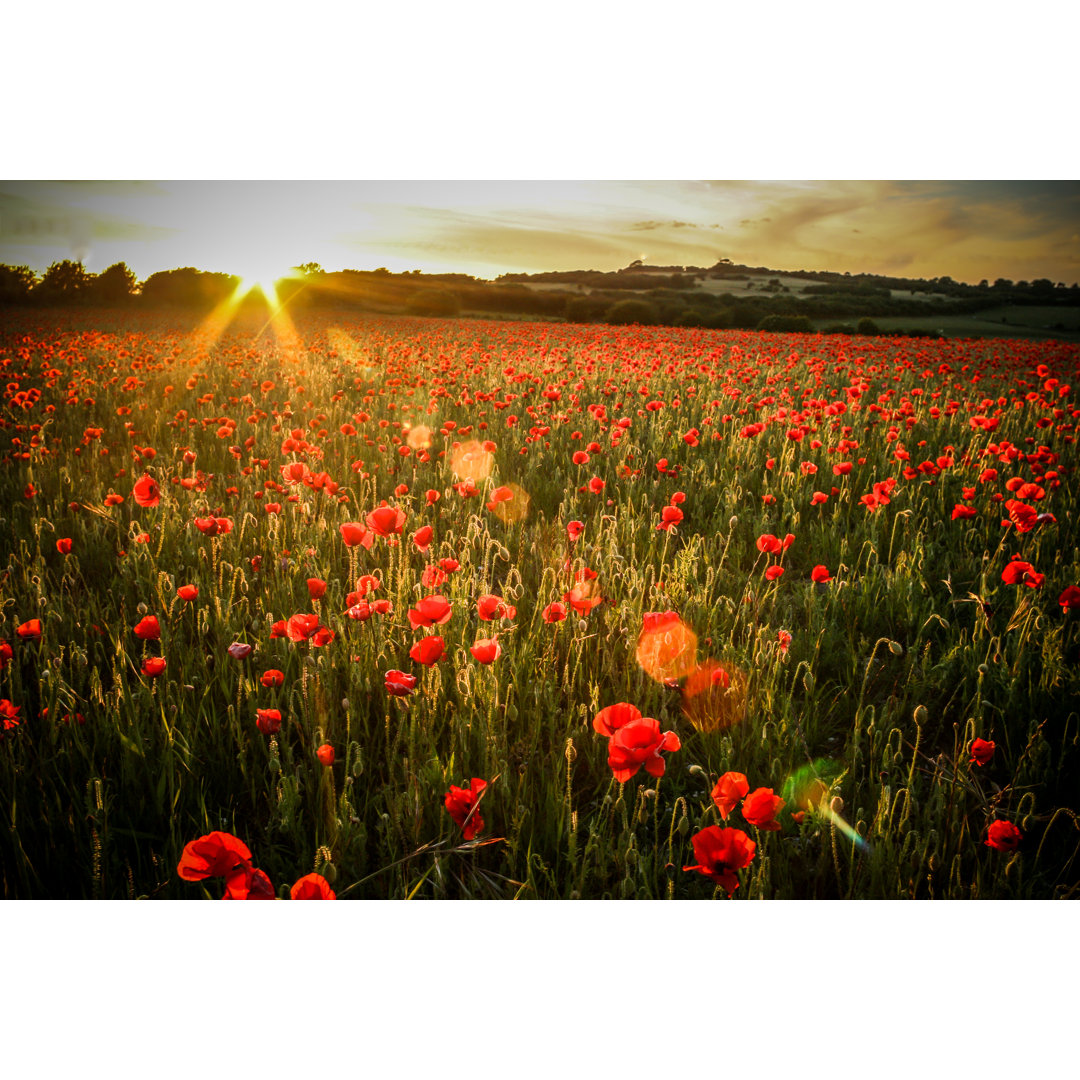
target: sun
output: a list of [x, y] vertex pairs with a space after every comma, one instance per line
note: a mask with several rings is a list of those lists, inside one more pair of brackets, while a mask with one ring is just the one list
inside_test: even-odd
[[253, 292], [259, 292], [272, 304], [276, 304], [278, 300], [276, 287], [277, 283], [286, 278], [295, 276], [296, 271], [291, 268], [269, 268], [264, 264], [253, 264], [239, 268], [239, 282], [236, 292], [236, 299], [241, 299]]

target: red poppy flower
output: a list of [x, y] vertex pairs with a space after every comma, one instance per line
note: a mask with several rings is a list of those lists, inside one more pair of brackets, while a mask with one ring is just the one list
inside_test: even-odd
[[767, 568], [764, 575], [767, 580], [773, 581], [782, 576], [784, 572], [784, 567], [777, 565]]
[[198, 587], [192, 584], [189, 584], [178, 587], [177, 592], [178, 598], [187, 602], [194, 601], [198, 595]]
[[421, 584], [427, 589], [437, 588], [444, 584], [447, 579], [447, 574], [442, 568], [436, 565], [428, 565], [424, 569], [421, 575]]
[[811, 572], [811, 579], [816, 583], [825, 583], [833, 579], [826, 566], [822, 565], [816, 565]]
[[684, 516], [681, 510], [677, 506], [668, 505], [663, 508], [661, 514], [661, 522], [655, 526], [658, 531], [670, 531], [671, 527], [682, 521]]
[[1080, 588], [1075, 585], [1069, 585], [1062, 593], [1059, 598], [1058, 602], [1062, 608], [1063, 612], [1071, 610], [1080, 610]]
[[412, 538], [415, 545], [421, 553], [426, 553], [429, 547], [433, 537], [433, 528], [429, 525], [425, 525], [415, 532]]
[[683, 867], [684, 871], [696, 871], [710, 878], [731, 894], [740, 886], [735, 871], [749, 866], [754, 856], [756, 845], [741, 829], [710, 826], [692, 836], [692, 842], [695, 856], [699, 864]]
[[425, 492], [425, 497], [428, 504], [431, 505], [438, 501], [441, 496], [438, 490], [430, 489]]
[[554, 623], [564, 620], [567, 616], [567, 606], [561, 602], [556, 601], [548, 605], [542, 610], [542, 620], [547, 623]]
[[406, 515], [401, 509], [386, 506], [377, 508], [366, 515], [366, 524], [372, 531], [381, 536], [387, 536], [401, 533], [406, 520]]
[[990, 824], [985, 845], [1001, 851], [1010, 852], [1015, 850], [1019, 845], [1023, 837], [1019, 829], [1013, 823], [1003, 820], [995, 820]]
[[252, 857], [251, 852], [243, 842], [229, 833], [214, 831], [186, 845], [176, 871], [180, 878], [187, 881], [201, 881], [211, 877], [227, 877], [244, 864], [250, 864]]
[[778, 633], [779, 650], [782, 655], [787, 653], [789, 647], [792, 640], [792, 634], [784, 630], [780, 630]]
[[386, 672], [384, 677], [386, 692], [394, 696], [407, 697], [412, 693], [418, 682], [416, 676], [393, 669]]
[[20, 639], [34, 641], [40, 640], [42, 633], [41, 619], [33, 618], [19, 625], [16, 632]]
[[975, 508], [958, 503], [954, 505], [951, 517], [952, 520], [965, 520], [974, 518], [978, 515]]
[[447, 574], [454, 572], [460, 568], [460, 564], [457, 559], [449, 558], [443, 558], [439, 560], [439, 566], [442, 571]]
[[145, 473], [135, 484], [132, 493], [135, 501], [139, 506], [148, 508], [158, 506], [160, 499], [160, 488], [156, 480]]
[[[109, 493], [106, 497], [104, 501], [105, 506], [109, 507], [122, 504], [124, 501], [124, 497], [116, 493]], [[31, 487], [31, 494], [34, 493]]]
[[567, 526], [567, 532], [570, 542], [575, 542], [580, 536], [584, 530], [585, 526], [581, 521], [574, 520], [569, 522]]
[[490, 639], [477, 639], [470, 649], [472, 656], [479, 662], [486, 665], [494, 662], [501, 654], [501, 647], [495, 638]]
[[250, 644], [238, 642], [233, 642], [227, 649], [229, 656], [235, 660], [242, 660], [248, 657], [252, 653], [253, 648]]
[[233, 872], [226, 880], [226, 891], [222, 898], [226, 900], [272, 900], [276, 898], [272, 883], [264, 871], [245, 864]]
[[319, 628], [319, 617], [312, 613], [301, 613], [290, 617], [286, 624], [286, 635], [290, 641], [297, 642], [306, 640], [313, 636]]
[[477, 605], [477, 612], [480, 618], [485, 621], [491, 621], [496, 618], [513, 619], [516, 615], [516, 607], [507, 604], [500, 597], [490, 594], [485, 594], [479, 598]]
[[971, 753], [970, 764], [975, 764], [981, 766], [987, 765], [993, 757], [996, 747], [994, 742], [976, 738], [972, 744], [971, 749]]
[[322, 598], [326, 594], [327, 585], [325, 581], [315, 578], [309, 578], [306, 582], [310, 598], [314, 600]]
[[491, 500], [485, 504], [488, 510], [494, 511], [500, 503], [509, 501], [513, 499], [514, 495], [513, 489], [507, 486], [501, 486], [494, 489], [491, 493]]
[[0, 740], [2, 740], [4, 732], [14, 729], [20, 722], [17, 716], [22, 706], [17, 706], [7, 699], [0, 699], [0, 734]]
[[605, 486], [605, 482], [598, 477], [594, 477], [589, 480], [588, 487], [591, 493], [598, 494], [602, 492]]
[[61, 538], [56, 541], [56, 550], [63, 555], [69, 555], [72, 549], [72, 540], [69, 538]]
[[323, 647], [333, 641], [336, 635], [334, 631], [326, 627], [319, 626], [312, 635], [310, 639], [311, 644], [316, 647]]
[[650, 776], [661, 777], [665, 771], [665, 761], [660, 755], [662, 751], [678, 751], [682, 746], [676, 734], [670, 731], [661, 733], [659, 722], [653, 718], [642, 717], [625, 724], [616, 730], [608, 744], [608, 763], [617, 781], [622, 783], [634, 776], [643, 765]]
[[143, 662], [141, 672], [148, 677], [154, 678], [162, 674], [166, 667], [166, 659], [159, 657], [147, 657]]
[[613, 736], [617, 730], [629, 723], [642, 717], [640, 710], [632, 704], [624, 702], [606, 707], [596, 714], [593, 721], [594, 730], [600, 734], [609, 737]]
[[429, 627], [446, 623], [452, 615], [452, 607], [445, 597], [440, 594], [436, 594], [422, 598], [417, 604], [415, 608], [408, 611], [408, 618], [413, 628]]
[[137, 623], [133, 629], [133, 633], [141, 640], [159, 640], [161, 635], [159, 624], [156, 617], [147, 615]]
[[422, 638], [414, 645], [409, 654], [411, 659], [425, 666], [431, 666], [439, 661], [445, 654], [445, 644], [441, 636], [432, 635]]
[[1014, 558], [1005, 568], [1000, 578], [1004, 583], [1014, 585], [1026, 583], [1030, 575], [1034, 573], [1034, 567], [1029, 563]]
[[488, 784], [484, 779], [472, 778], [469, 788], [462, 788], [452, 785], [446, 794], [444, 804], [455, 823], [464, 830], [463, 836], [466, 841], [473, 839], [477, 834], [483, 831], [484, 821], [476, 810], [481, 794]]
[[257, 726], [259, 731], [266, 735], [270, 735], [275, 734], [280, 731], [282, 719], [280, 711], [276, 709], [257, 709]]
[[269, 669], [260, 676], [260, 681], [263, 686], [275, 688], [283, 685], [284, 675], [282, 671], [275, 669]]
[[194, 523], [201, 533], [208, 536], [214, 536], [229, 533], [232, 529], [232, 522], [226, 518], [219, 518], [211, 517], [203, 518], [195, 517]]
[[323, 743], [316, 749], [316, 756], [318, 760], [324, 767], [328, 767], [332, 766], [335, 760], [335, 751], [333, 746], [328, 743]]
[[4, 670], [13, 657], [13, 649], [10, 643], [5, 640], [0, 640], [0, 671]]
[[711, 797], [718, 808], [722, 818], [726, 820], [731, 812], [741, 799], [747, 795], [749, 788], [746, 776], [738, 772], [729, 771], [719, 778], [711, 793]]
[[370, 550], [374, 541], [375, 534], [360, 523], [346, 523], [339, 526], [339, 530], [345, 545], [349, 548], [360, 545]]
[[768, 788], [759, 788], [745, 797], [742, 807], [742, 816], [750, 824], [764, 831], [778, 831], [781, 827], [779, 823], [775, 821], [775, 817], [785, 804], [783, 799], [773, 794], [773, 790]]
[[365, 601], [357, 601], [348, 608], [345, 613], [349, 618], [358, 621], [365, 621], [371, 617], [372, 613], [372, 608], [370, 604]]
[[291, 887], [290, 896], [291, 900], [336, 900], [336, 894], [322, 875], [315, 873], [311, 873], [301, 878]]

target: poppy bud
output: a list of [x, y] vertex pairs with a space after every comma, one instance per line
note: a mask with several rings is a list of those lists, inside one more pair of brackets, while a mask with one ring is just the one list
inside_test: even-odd
[[838, 814], [842, 812], [844, 808], [844, 800], [839, 796], [834, 796], [830, 802], [830, 808], [833, 812]]
[[894, 641], [889, 641], [889, 649], [892, 654], [898, 656], [903, 655], [903, 648], [901, 644]]
[[700, 776], [705, 775], [704, 771], [698, 764], [689, 765], [688, 772], [690, 776]]
[[928, 715], [926, 708], [922, 705], [920, 705], [915, 708], [913, 716], [915, 722], [920, 725], [920, 726], [926, 722]]
[[583, 633], [588, 629], [588, 624], [585, 619], [581, 619], [578, 624], [578, 628], [579, 632]]

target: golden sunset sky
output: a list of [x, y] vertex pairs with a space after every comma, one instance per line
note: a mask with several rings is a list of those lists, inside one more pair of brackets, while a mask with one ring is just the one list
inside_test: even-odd
[[1027, 181], [366, 181], [20, 181], [0, 183], [0, 262], [29, 265], [40, 271], [59, 258], [82, 259], [91, 272], [123, 260], [141, 277], [181, 265], [253, 276], [280, 275], [301, 262], [318, 261], [325, 268], [457, 271], [488, 279], [507, 272], [583, 269], [614, 270], [636, 259], [663, 265], [711, 265], [719, 258], [781, 270], [845, 270], [930, 278], [944, 274], [963, 281], [1048, 278], [1070, 284], [1080, 278], [1080, 183]]

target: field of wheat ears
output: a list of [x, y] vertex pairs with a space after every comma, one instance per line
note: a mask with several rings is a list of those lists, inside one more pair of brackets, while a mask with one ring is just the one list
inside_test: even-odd
[[5, 318], [0, 334], [3, 444], [0, 509], [0, 888], [5, 898], [454, 899], [1053, 899], [1080, 893], [1080, 537], [1076, 441], [1080, 355], [1074, 344], [1015, 340], [939, 341], [575, 325], [320, 316], [217, 324], [162, 314], [37, 312]]

